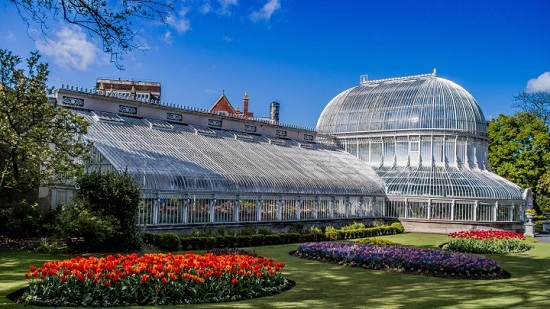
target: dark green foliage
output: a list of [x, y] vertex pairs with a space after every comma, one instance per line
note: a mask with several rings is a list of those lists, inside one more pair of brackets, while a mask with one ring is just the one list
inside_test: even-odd
[[159, 249], [160, 249], [164, 251], [177, 251], [179, 247], [180, 243], [180, 239], [178, 235], [173, 233], [163, 233], [165, 234], [160, 235], [160, 237], [158, 245]]
[[20, 68], [21, 58], [4, 49], [0, 49], [0, 205], [5, 206], [17, 202], [26, 197], [29, 201], [32, 192], [40, 186], [50, 182], [60, 175], [66, 178], [80, 175], [83, 167], [73, 158], [84, 156], [87, 152], [87, 144], [83, 142], [83, 135], [86, 134], [88, 124], [79, 116], [69, 109], [57, 108], [48, 99], [46, 92], [46, 84], [49, 73], [47, 64], [40, 62], [40, 55], [33, 52], [26, 62], [26, 69]]
[[265, 235], [271, 234], [271, 231], [266, 227], [262, 227], [258, 229], [258, 234]]
[[291, 228], [291, 232], [300, 233], [302, 233], [304, 229], [305, 224], [301, 222], [293, 222]]
[[109, 218], [96, 215], [89, 209], [81, 205], [68, 206], [63, 205], [57, 219], [61, 235], [66, 241], [67, 248], [73, 252], [103, 252], [106, 245], [110, 245], [105, 243], [111, 238], [114, 232], [114, 227], [115, 223]]
[[277, 234], [266, 234], [268, 235], [264, 235], [264, 241], [265, 245], [271, 245], [280, 244], [280, 236]]
[[[236, 236], [232, 235], [219, 236], [198, 236], [195, 234], [188, 236], [179, 236], [179, 240], [178, 244], [181, 244], [183, 251], [192, 250], [203, 250], [215, 248], [230, 248], [271, 245], [275, 245], [293, 243], [332, 240], [354, 239], [358, 238], [396, 234], [403, 233], [404, 229], [400, 222], [395, 222], [390, 225], [385, 225], [366, 228], [361, 228], [362, 224], [353, 224], [357, 229], [349, 229], [349, 226], [342, 229], [336, 229], [332, 227], [327, 227], [325, 233], [322, 233], [321, 229], [316, 228], [307, 233], [297, 233], [293, 232], [287, 233], [274, 233], [264, 234], [256, 233], [252, 235], [244, 235], [240, 234]], [[167, 234], [160, 235], [145, 232], [144, 239], [147, 242], [155, 241], [153, 239], [161, 237]], [[175, 251], [175, 249], [161, 249], [169, 251]], [[176, 243], [174, 236], [170, 236]]]
[[[78, 189], [75, 198], [75, 207], [64, 207], [59, 222], [61, 234], [67, 239], [77, 239], [81, 243], [75, 246], [81, 250], [92, 250], [96, 252], [126, 252], [140, 249], [142, 244], [141, 231], [137, 223], [138, 210], [140, 199], [139, 188], [131, 180], [130, 176], [126, 173], [122, 174], [112, 173], [103, 174], [96, 172], [92, 172], [81, 177], [78, 181]], [[74, 224], [72, 220], [76, 220], [80, 224]], [[75, 245], [68, 244], [71, 249]]]
[[23, 200], [18, 203], [0, 208], [0, 235], [6, 236], [12, 238], [23, 238], [40, 236], [42, 227], [45, 221], [43, 214], [37, 204], [30, 204]]
[[522, 112], [511, 116], [501, 115], [490, 122], [488, 127], [490, 140], [489, 145], [488, 160], [491, 168], [494, 172], [524, 188], [535, 188], [540, 179], [546, 172], [550, 163], [550, 134], [547, 127], [541, 119], [530, 113]]
[[148, 232], [144, 232], [142, 236], [143, 242], [143, 243], [153, 245], [158, 245], [160, 239], [160, 235], [155, 233]]
[[241, 229], [239, 233], [239, 235], [243, 235], [250, 236], [256, 234], [255, 230], [253, 230], [255, 229], [251, 227], [247, 227], [242, 229]]
[[490, 122], [488, 128], [490, 141], [489, 145], [488, 160], [492, 170], [499, 175], [511, 181], [524, 188], [532, 188], [534, 193], [536, 206], [540, 209], [550, 209], [550, 204], [547, 200], [550, 196], [550, 132], [540, 115], [526, 112], [521, 112], [511, 116], [501, 115]]

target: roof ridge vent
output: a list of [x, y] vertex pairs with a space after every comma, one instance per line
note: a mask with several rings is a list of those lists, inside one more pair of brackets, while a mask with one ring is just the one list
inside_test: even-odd
[[428, 77], [436, 77], [436, 69], [434, 68], [433, 72], [428, 74], [424, 74], [407, 76], [390, 78], [373, 80], [368, 80], [368, 75], [364, 74], [360, 76], [360, 84], [363, 85], [368, 85], [368, 84], [384, 82], [393, 81], [406, 80], [419, 78]]

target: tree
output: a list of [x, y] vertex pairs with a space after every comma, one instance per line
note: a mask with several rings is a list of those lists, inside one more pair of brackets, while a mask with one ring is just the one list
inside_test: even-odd
[[130, 0], [118, 1], [96, 0], [10, 0], [15, 4], [22, 19], [29, 26], [31, 22], [38, 23], [44, 35], [47, 31], [50, 18], [57, 19], [61, 18], [65, 22], [75, 25], [84, 29], [89, 33], [98, 37], [102, 41], [104, 51], [111, 54], [111, 59], [119, 69], [123, 67], [118, 62], [121, 58], [120, 52], [126, 52], [141, 48], [133, 41], [136, 33], [131, 22], [136, 19], [146, 19], [158, 21], [164, 21], [173, 9], [173, 1], [153, 0]]
[[127, 173], [121, 174], [112, 172], [104, 174], [96, 172], [83, 175], [77, 182], [78, 186], [73, 206], [63, 206], [59, 218], [59, 227], [62, 235], [66, 239], [83, 238], [80, 243], [68, 243], [69, 248], [80, 250], [90, 250], [97, 252], [129, 251], [141, 248], [141, 232], [138, 222], [138, 214], [140, 199], [140, 190], [132, 181], [131, 177]]
[[0, 205], [10, 204], [6, 200], [18, 193], [22, 193], [53, 181], [56, 176], [68, 178], [81, 174], [82, 168], [75, 158], [84, 156], [87, 152], [88, 146], [83, 140], [83, 136], [87, 131], [87, 124], [84, 119], [68, 109], [58, 108], [48, 99], [46, 91], [46, 83], [49, 71], [47, 64], [39, 63], [40, 55], [33, 52], [27, 60], [27, 71], [17, 68], [22, 60], [7, 50], [0, 50]]
[[550, 163], [550, 135], [548, 128], [538, 116], [532, 113], [520, 112], [512, 116], [501, 115], [490, 122], [488, 127], [489, 133], [489, 147], [488, 160], [492, 170], [496, 173], [524, 188], [533, 188], [536, 195], [537, 192], [537, 185], [543, 176], [549, 171]]
[[515, 102], [513, 106], [525, 112], [528, 112], [533, 114], [542, 120], [546, 125], [550, 125], [550, 92], [545, 91], [531, 92], [524, 92], [520, 92], [514, 99]]

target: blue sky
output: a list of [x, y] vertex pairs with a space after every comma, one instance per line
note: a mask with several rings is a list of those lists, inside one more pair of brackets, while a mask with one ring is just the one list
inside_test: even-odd
[[117, 70], [101, 50], [101, 45], [95, 37], [65, 24], [52, 22], [48, 30], [49, 38], [44, 38], [32, 23], [28, 29], [10, 0], [0, 0], [0, 48], [8, 49], [25, 59], [32, 51], [39, 50], [50, 67], [49, 85], [57, 87], [66, 84], [81, 87], [94, 87], [96, 78], [114, 78], [162, 82], [163, 101], [176, 104], [210, 108], [224, 91], [233, 106], [242, 106], [242, 97], [246, 91], [250, 97], [250, 109], [257, 116], [268, 116], [270, 101], [278, 101], [281, 105], [281, 122], [313, 128], [325, 105], [341, 91], [359, 84], [359, 75], [366, 74], [373, 79], [430, 73], [436, 67], [438, 75], [460, 84], [474, 96], [488, 118], [516, 112], [512, 107], [513, 96], [523, 90], [550, 90], [550, 0], [492, 1], [354, 0], [337, 1], [271, 0], [199, 0], [177, 1], [177, 11], [164, 24], [143, 21], [135, 23], [138, 43], [148, 48], [146, 52], [136, 51], [124, 55], [124, 71]]

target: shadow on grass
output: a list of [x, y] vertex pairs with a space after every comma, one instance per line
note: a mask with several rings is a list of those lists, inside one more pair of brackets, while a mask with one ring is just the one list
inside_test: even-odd
[[[192, 308], [346, 308], [545, 308], [550, 306], [550, 301], [547, 290], [550, 285], [550, 243], [534, 243], [534, 248], [524, 253], [508, 254], [486, 255], [499, 261], [501, 267], [511, 274], [511, 278], [498, 280], [480, 280], [448, 279], [345, 267], [289, 256], [288, 252], [296, 249], [298, 244], [258, 247], [254, 248], [258, 254], [286, 264], [282, 271], [285, 277], [296, 282], [295, 287], [280, 294], [261, 298], [227, 303], [193, 305]], [[36, 255], [27, 253], [24, 257], [0, 255], [0, 298], [8, 294], [1, 286], [4, 281], [5, 270], [9, 269], [12, 275], [19, 273], [22, 277], [29, 266], [41, 264], [46, 260], [65, 258], [45, 255]], [[410, 244], [435, 248], [444, 242], [445, 238], [421, 235], [396, 236], [391, 239], [398, 243], [406, 237]], [[18, 290], [25, 282], [24, 278], [12, 283], [20, 284]], [[190, 306], [181, 305], [164, 308], [190, 308]], [[19, 263], [18, 267], [3, 262]], [[12, 303], [16, 307], [23, 307]]]

